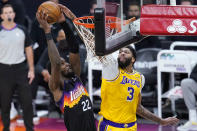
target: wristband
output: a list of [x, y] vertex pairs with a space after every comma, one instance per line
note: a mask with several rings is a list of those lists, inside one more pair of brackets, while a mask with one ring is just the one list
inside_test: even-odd
[[53, 38], [51, 34], [52, 33], [46, 33], [45, 36], [46, 36], [46, 40], [52, 40]]

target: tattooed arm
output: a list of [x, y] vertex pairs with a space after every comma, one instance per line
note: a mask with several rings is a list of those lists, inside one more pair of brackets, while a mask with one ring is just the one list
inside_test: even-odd
[[47, 14], [44, 13], [46, 12], [37, 12], [36, 15], [38, 21], [42, 27], [46, 35], [47, 42], [48, 48], [48, 53], [51, 64], [51, 77], [49, 83], [49, 87], [51, 92], [53, 93], [55, 101], [59, 101], [62, 95], [62, 90], [61, 92], [60, 87], [62, 82], [61, 77], [61, 63], [62, 61], [60, 57], [59, 53], [55, 44], [52, 38], [51, 34], [51, 30], [50, 26], [47, 22]]
[[165, 126], [166, 125], [173, 125], [178, 123], [179, 121], [178, 119], [173, 117], [169, 117], [165, 119], [160, 118], [158, 117], [154, 114], [145, 108], [141, 105], [141, 92], [139, 95], [139, 99], [137, 111], [137, 114], [142, 117], [153, 121]]

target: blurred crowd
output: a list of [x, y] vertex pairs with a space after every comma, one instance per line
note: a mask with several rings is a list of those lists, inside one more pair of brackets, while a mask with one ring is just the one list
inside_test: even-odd
[[[36, 18], [32, 18], [28, 15], [26, 10], [30, 6], [27, 3], [21, 0], [0, 0], [0, 8], [7, 4], [12, 5], [16, 14], [14, 21], [19, 25], [21, 25], [26, 28], [26, 32], [30, 38], [29, 43], [33, 51], [33, 57], [27, 58], [27, 62], [28, 64], [28, 59], [32, 59], [33, 62], [34, 78], [32, 76], [32, 82], [28, 85], [31, 91], [31, 96], [33, 97], [27, 96], [32, 99], [32, 105], [33, 113], [32, 117], [36, 117], [38, 116], [37, 112], [38, 108], [35, 100], [39, 97], [37, 93], [40, 88], [45, 91], [47, 98], [49, 102], [47, 109], [49, 112], [49, 118], [54, 113], [58, 115], [58, 117], [62, 117], [61, 112], [54, 102], [53, 97], [49, 90], [48, 84], [50, 76], [50, 64], [48, 56], [46, 40], [44, 31], [41, 28]], [[153, 57], [151, 53], [152, 61], [156, 61], [156, 56], [159, 51], [163, 49], [169, 49], [171, 44], [175, 41], [197, 42], [197, 37], [191, 36], [183, 36], [179, 37], [171, 36], [150, 36], [135, 45], [135, 48], [139, 55], [137, 60], [143, 60], [148, 58], [148, 56], [144, 57], [142, 56], [140, 59], [140, 54], [143, 50], [151, 52], [156, 52]], [[67, 44], [66, 37], [60, 26], [57, 23], [52, 25], [52, 32], [53, 38], [62, 57], [68, 60], [68, 48]], [[124, 2], [124, 18], [129, 19], [133, 17], [140, 18], [140, 14], [141, 4], [139, 0], [128, 0]], [[179, 85], [184, 89], [187, 88], [196, 89], [192, 91], [185, 95], [194, 96], [191, 94], [197, 94], [197, 89], [196, 76], [197, 69], [195, 69], [196, 72], [193, 73], [191, 78], [182, 80], [185, 76], [177, 76], [180, 81]], [[82, 70], [81, 77], [84, 84], [87, 85], [88, 80], [87, 75], [88, 65], [85, 61], [86, 57], [86, 50], [83, 41], [79, 40], [81, 44], [80, 46], [81, 68]], [[197, 122], [197, 118], [196, 107], [193, 105], [197, 102], [194, 101], [195, 97], [189, 98], [184, 98], [184, 99], [190, 115], [189, 120], [193, 122]], [[6, 110], [11, 108], [11, 119], [15, 118], [16, 114], [12, 114], [14, 109], [20, 110], [18, 104], [19, 102], [14, 100], [18, 97], [18, 91], [14, 89], [12, 98], [12, 104], [7, 106]], [[155, 72], [153, 75], [152, 80], [147, 80], [145, 87], [145, 91], [155, 90], [157, 77]], [[96, 89], [100, 89], [101, 77], [101, 72], [97, 71], [93, 71], [93, 85]], [[93, 15], [95, 7], [96, 9], [96, 1], [92, 0], [88, 4], [89, 8], [86, 9], [86, 13], [82, 15], [80, 13], [75, 15], [79, 16]], [[197, 1], [187, 0], [177, 0], [177, 4], [184, 5], [192, 5], [197, 4]], [[0, 59], [0, 68], [3, 68], [3, 65], [15, 65], [19, 63], [3, 63]], [[157, 2], [154, 0], [144, 0], [144, 4], [154, 4]], [[0, 97], [1, 101], [0, 110], [2, 107], [4, 102], [3, 97]], [[66, 4], [61, 0], [50, 0], [59, 3]], [[7, 83], [13, 79], [9, 77], [9, 79], [2, 79]], [[156, 104], [155, 97], [157, 96], [150, 96], [154, 99], [151, 100]], [[119, 2], [119, 0], [107, 0], [110, 2]], [[6, 92], [4, 90], [0, 89], [0, 95]], [[0, 78], [8, 76], [0, 74]], [[167, 78], [164, 84], [168, 85], [168, 81]], [[148, 79], [148, 74], [144, 76]], [[155, 68], [151, 70], [156, 72]], [[188, 85], [192, 85], [192, 87], [187, 87]], [[2, 83], [0, 83], [0, 88], [1, 88]], [[23, 99], [27, 99], [24, 96]], [[26, 57], [28, 57], [27, 54], [26, 52]], [[3, 21], [3, 19], [0, 20]]]

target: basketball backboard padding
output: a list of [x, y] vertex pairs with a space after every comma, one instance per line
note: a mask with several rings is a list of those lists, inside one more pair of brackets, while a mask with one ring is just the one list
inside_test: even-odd
[[99, 54], [101, 54], [101, 55], [104, 53], [101, 53], [102, 52], [105, 50], [106, 42], [105, 27], [105, 9], [103, 8], [96, 8], [94, 11], [94, 15], [95, 31], [95, 50], [96, 54], [98, 52], [100, 52]]

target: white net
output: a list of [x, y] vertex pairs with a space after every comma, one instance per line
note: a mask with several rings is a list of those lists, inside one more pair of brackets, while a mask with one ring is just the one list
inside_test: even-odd
[[[94, 27], [94, 22], [93, 17], [86, 17], [82, 18], [77, 18], [77, 21], [74, 22], [75, 28], [77, 29], [78, 33], [85, 44], [87, 52], [87, 60], [88, 62], [92, 60], [94, 58], [98, 59], [98, 60], [104, 64], [108, 64], [109, 63], [114, 62], [114, 59], [112, 55], [101, 56], [97, 56], [95, 53], [95, 44]], [[111, 28], [109, 24], [112, 22], [111, 19], [107, 19], [106, 22], [106, 36], [107, 38], [118, 32], [119, 31], [115, 28]], [[79, 24], [80, 23], [82, 24]], [[88, 25], [90, 26], [87, 26]]]

